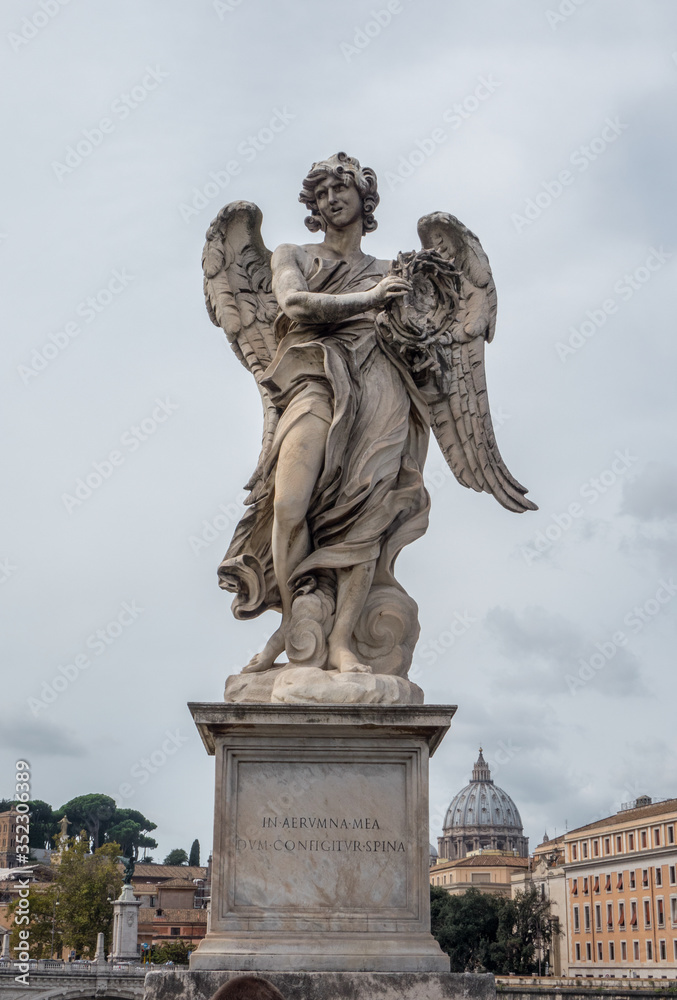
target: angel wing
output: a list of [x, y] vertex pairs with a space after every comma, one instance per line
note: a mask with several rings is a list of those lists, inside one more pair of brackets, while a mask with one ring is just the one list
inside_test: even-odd
[[254, 376], [261, 395], [264, 412], [264, 424], [261, 454], [254, 474], [245, 488], [254, 489], [277, 425], [278, 411], [261, 382], [263, 374], [273, 357], [277, 347], [273, 324], [279, 307], [271, 289], [272, 276], [270, 265], [271, 251], [265, 247], [261, 234], [262, 213], [254, 203], [239, 201], [228, 204], [221, 210], [208, 229], [202, 259], [206, 305], [212, 322], [223, 329], [237, 357]]
[[418, 232], [423, 248], [434, 250], [447, 260], [452, 261], [460, 273], [460, 300], [445, 352], [451, 370], [450, 391], [430, 402], [431, 423], [442, 452], [458, 481], [469, 488], [490, 493], [506, 508], [518, 512], [539, 508], [524, 496], [528, 491], [509, 472], [497, 447], [489, 408], [484, 363], [484, 343], [493, 339], [497, 307], [496, 290], [488, 259], [476, 235], [453, 216], [446, 213], [434, 213], [419, 219]]

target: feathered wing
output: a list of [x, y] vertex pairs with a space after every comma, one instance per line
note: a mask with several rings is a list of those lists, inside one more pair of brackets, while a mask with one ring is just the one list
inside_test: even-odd
[[455, 217], [446, 213], [434, 213], [419, 219], [418, 232], [424, 249], [432, 249], [448, 260], [452, 260], [461, 273], [461, 290], [459, 307], [451, 330], [450, 343], [445, 351], [452, 374], [450, 392], [436, 398], [429, 404], [432, 426], [443, 454], [458, 481], [469, 488], [490, 493], [506, 508], [518, 512], [538, 509], [526, 496], [527, 490], [509, 472], [497, 447], [488, 402], [484, 358], [484, 343], [493, 339], [496, 316], [496, 291], [488, 259], [477, 237]]
[[223, 329], [237, 357], [254, 376], [262, 398], [264, 413], [264, 424], [261, 455], [255, 473], [246, 488], [253, 488], [273, 438], [278, 419], [278, 412], [261, 382], [263, 374], [273, 357], [277, 347], [273, 324], [279, 307], [271, 289], [272, 276], [270, 265], [271, 252], [264, 245], [261, 234], [262, 213], [254, 203], [239, 201], [228, 204], [221, 210], [208, 229], [202, 259], [206, 305], [212, 322]]

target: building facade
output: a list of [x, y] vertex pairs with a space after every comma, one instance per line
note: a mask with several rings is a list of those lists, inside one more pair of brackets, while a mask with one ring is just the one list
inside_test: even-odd
[[13, 808], [0, 813], [0, 869], [5, 868], [11, 868], [17, 866], [16, 839], [16, 821], [18, 814], [17, 809]]
[[442, 836], [438, 838], [438, 850], [440, 858], [454, 861], [481, 850], [510, 852], [524, 858], [528, 858], [528, 838], [524, 837], [521, 817], [513, 801], [505, 791], [494, 784], [489, 767], [480, 748], [478, 759], [475, 763], [470, 783], [454, 796], [446, 813]]
[[441, 859], [430, 868], [430, 884], [443, 888], [451, 894], [460, 894], [473, 887], [486, 894], [511, 896], [511, 877], [517, 873], [523, 873], [528, 867], [529, 859], [520, 857], [512, 853], [506, 854], [496, 851], [484, 851], [453, 861]]
[[612, 816], [566, 833], [563, 838], [567, 905], [568, 975], [629, 977], [634, 975], [674, 978], [677, 971], [677, 799], [654, 803], [645, 796]]
[[535, 888], [540, 898], [549, 902], [549, 911], [552, 922], [552, 933], [550, 943], [539, 946], [540, 967], [544, 975], [563, 976], [566, 972], [568, 959], [566, 879], [564, 865], [564, 835], [549, 841], [546, 835], [543, 843], [537, 847], [527, 869], [512, 876], [511, 893], [513, 897], [519, 892], [527, 892]]

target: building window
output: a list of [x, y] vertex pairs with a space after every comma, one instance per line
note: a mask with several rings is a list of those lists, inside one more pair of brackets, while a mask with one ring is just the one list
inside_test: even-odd
[[617, 880], [617, 889], [619, 890], [623, 890], [623, 874], [619, 872]]
[[572, 879], [572, 895], [576, 896], [577, 894], [578, 896], [578, 879], [576, 879], [578, 878]]
[[677, 923], [677, 897], [672, 896], [670, 901], [671, 905], [671, 920], [673, 924]]
[[609, 942], [609, 961], [614, 963], [615, 959], [615, 949], [614, 942]]
[[607, 903], [607, 925], [608, 929], [613, 929], [613, 903]]
[[587, 877], [584, 877], [583, 882], [583, 894], [588, 894], [589, 892], [589, 881]]
[[644, 919], [645, 927], [651, 927], [651, 905], [650, 900], [646, 899], [644, 901]]
[[590, 907], [586, 904], [584, 907], [584, 927], [585, 931], [590, 931]]
[[642, 886], [644, 887], [648, 887], [649, 883], [648, 873], [648, 869], [644, 869], [643, 871], [642, 869]]
[[586, 942], [586, 960], [591, 962], [592, 958], [592, 947], [590, 942]]
[[653, 961], [653, 946], [651, 940], [647, 939], [646, 942], [646, 957], [647, 961]]
[[609, 893], [612, 889], [612, 878], [611, 874], [607, 874], [605, 878], [605, 890]]
[[[580, 961], [581, 959], [581, 954], [580, 943], [576, 943], [575, 946], [575, 953], [576, 961]], [[677, 941], [675, 942], [676, 946], [676, 953], [677, 951]]]
[[617, 835], [616, 840], [616, 848], [617, 852], [621, 853], [622, 851], [622, 837], [621, 835]]
[[677, 962], [677, 939], [673, 939], [673, 947], [674, 957]]
[[594, 881], [594, 885], [593, 887], [594, 893], [599, 894], [600, 890], [600, 881], [599, 876], [595, 876]]
[[610, 838], [608, 837], [604, 839], [604, 850], [606, 855], [609, 855], [611, 852], [610, 842]]
[[665, 922], [664, 915], [664, 903], [663, 898], [657, 898], [656, 902], [657, 914], [657, 921], [659, 926], [663, 927]]
[[637, 941], [633, 941], [633, 957], [635, 961], [639, 961], [639, 942]]
[[629, 833], [628, 836], [628, 849], [632, 851], [634, 851], [634, 833]]
[[636, 886], [635, 879], [635, 872], [634, 870], [630, 872], [629, 873], [629, 888], [633, 890]]
[[577, 905], [573, 907], [573, 915], [574, 931], [579, 933], [580, 929], [579, 908]]
[[637, 905], [636, 901], [631, 901], [631, 905], [630, 924], [632, 927], [636, 927], [638, 922], [637, 917]]
[[660, 828], [654, 828], [653, 835], [653, 840], [654, 846], [660, 846]]
[[597, 945], [598, 961], [602, 962], [603, 960], [603, 946], [601, 942], [598, 942]]
[[595, 904], [595, 926], [597, 931], [601, 931], [602, 927], [601, 926], [601, 904]]
[[666, 942], [663, 938], [659, 942], [659, 954], [660, 960], [665, 961], [667, 958], [667, 953]]
[[670, 825], [667, 829], [667, 839], [669, 844], [675, 844], [675, 839], [674, 826]]
[[171, 927], [170, 930], [170, 935], [173, 936], [180, 936], [180, 927]]
[[599, 853], [599, 841], [594, 839], [593, 844], [593, 855], [598, 857]]
[[572, 843], [571, 848], [572, 860], [577, 860], [577, 845]]
[[662, 886], [662, 868], [658, 867], [655, 870], [655, 886]]
[[647, 831], [641, 831], [641, 847], [646, 849], [647, 845]]
[[588, 855], [588, 844], [585, 840], [582, 844], [582, 857], [587, 859]]
[[671, 885], [676, 884], [677, 880], [677, 866], [673, 865], [669, 867], [669, 880]]
[[621, 961], [627, 961], [627, 946], [625, 941], [621, 941]]

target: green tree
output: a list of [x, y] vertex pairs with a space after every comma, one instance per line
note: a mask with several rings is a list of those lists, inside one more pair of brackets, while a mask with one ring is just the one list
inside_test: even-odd
[[42, 800], [35, 799], [30, 802], [30, 815], [29, 844], [31, 848], [44, 849], [46, 845], [54, 847], [54, 838], [59, 832], [56, 814], [50, 805]]
[[434, 886], [431, 890], [431, 931], [442, 948], [451, 958], [451, 972], [491, 972], [498, 975], [515, 974], [527, 975], [537, 970], [538, 948], [547, 949], [553, 935], [553, 920], [549, 914], [549, 901], [542, 899], [535, 888], [522, 892], [517, 892], [514, 898], [485, 894], [472, 887], [462, 894], [451, 895], [441, 888]]
[[106, 950], [110, 947], [113, 916], [113, 909], [109, 900], [117, 898], [122, 886], [122, 878], [117, 860], [120, 853], [119, 845], [114, 843], [105, 844], [90, 854], [88, 840], [71, 838], [61, 853], [55, 885], [59, 892], [58, 918], [65, 947], [75, 948], [76, 953], [90, 958], [94, 958], [98, 932], [104, 932]]
[[433, 886], [431, 890], [431, 931], [441, 947], [451, 958], [451, 972], [471, 972], [492, 971], [491, 947], [496, 941], [499, 920], [497, 911], [496, 898], [472, 888], [461, 894], [452, 895], [440, 887]]
[[124, 857], [132, 857], [137, 861], [140, 848], [154, 848], [158, 846], [156, 841], [146, 834], [151, 831], [156, 829], [157, 825], [149, 820], [137, 810], [116, 808], [105, 829], [105, 841], [119, 843]]
[[200, 866], [200, 847], [199, 840], [195, 839], [191, 847], [190, 851], [189, 860], [188, 862], [189, 866]]
[[[19, 943], [19, 929], [28, 929], [30, 933], [28, 941], [30, 957], [37, 959], [52, 957], [52, 942], [54, 947], [54, 953], [59, 957], [63, 944], [61, 932], [57, 885], [52, 885], [43, 890], [33, 886], [28, 887], [28, 904], [29, 924], [14, 923], [11, 928], [10, 946], [13, 950]], [[19, 899], [8, 905], [8, 914], [14, 914], [19, 905]]]
[[541, 898], [536, 888], [532, 888], [525, 891], [518, 891], [514, 898], [497, 900], [499, 920], [495, 950], [495, 961], [502, 971], [523, 975], [528, 975], [537, 971], [538, 950], [547, 950], [553, 935], [553, 921], [549, 912], [549, 901]]
[[187, 864], [188, 860], [188, 856], [184, 849], [172, 849], [165, 858], [163, 864], [177, 866]]
[[92, 839], [95, 851], [103, 841], [105, 831], [116, 811], [116, 803], [110, 796], [94, 793], [76, 797], [68, 802], [58, 810], [57, 816], [59, 820], [66, 814], [71, 824], [71, 831], [85, 829]]
[[194, 950], [192, 944], [180, 939], [173, 941], [168, 941], [153, 949], [153, 962], [160, 964], [168, 961], [172, 961], [176, 964], [188, 964], [189, 951]]

